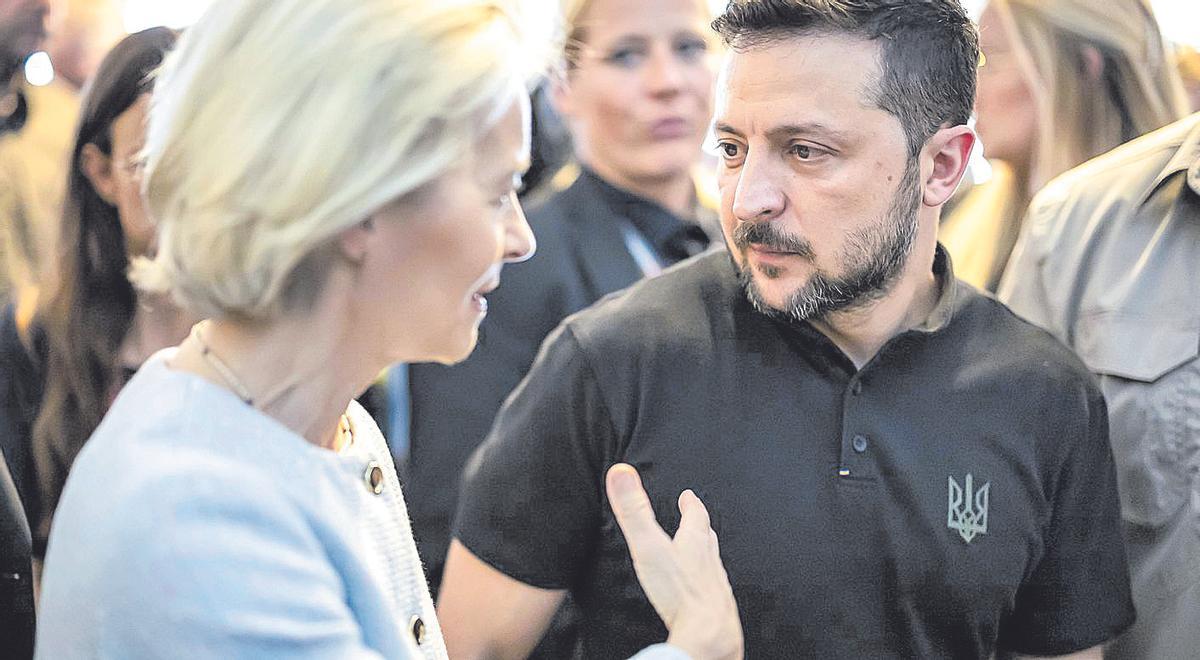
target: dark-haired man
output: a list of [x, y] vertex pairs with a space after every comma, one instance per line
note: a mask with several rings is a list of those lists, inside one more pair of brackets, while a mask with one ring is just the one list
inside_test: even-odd
[[713, 24], [731, 47], [719, 88], [715, 132], [721, 164], [722, 224], [731, 254], [702, 257], [567, 320], [547, 342], [529, 376], [508, 402], [468, 471], [440, 603], [448, 646], [456, 657], [519, 657], [532, 645], [567, 589], [585, 615], [578, 647], [582, 658], [621, 658], [666, 634], [638, 586], [619, 531], [603, 501], [603, 470], [621, 460], [639, 466], [665, 529], [678, 525], [672, 494], [691, 487], [709, 504], [744, 625], [747, 658], [983, 658], [1011, 655], [1093, 657], [1133, 619], [1103, 398], [1084, 367], [1061, 344], [958, 280], [935, 236], [941, 208], [959, 183], [975, 140], [966, 124], [974, 97], [978, 46], [973, 27], [956, 0], [738, 0]]

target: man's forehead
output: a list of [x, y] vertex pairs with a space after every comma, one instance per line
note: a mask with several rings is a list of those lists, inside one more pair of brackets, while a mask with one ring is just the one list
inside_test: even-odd
[[718, 121], [749, 110], [761, 111], [774, 109], [776, 113], [811, 115], [813, 119], [835, 124], [847, 112], [876, 110], [872, 92], [878, 79], [878, 48], [874, 42], [848, 35], [814, 34], [782, 37], [748, 48], [732, 49], [726, 53], [717, 86], [716, 111]]
[[879, 77], [879, 50], [876, 42], [848, 35], [806, 34], [781, 37], [749, 48], [729, 49], [725, 54], [722, 76], [724, 84], [747, 88], [764, 85], [769, 89], [782, 87], [788, 91], [799, 91], [788, 88], [789, 84], [821, 84], [840, 83], [839, 87], [854, 90], [860, 89]]

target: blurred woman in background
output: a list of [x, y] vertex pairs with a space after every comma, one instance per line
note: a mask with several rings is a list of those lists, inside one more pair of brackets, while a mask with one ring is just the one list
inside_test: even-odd
[[979, 287], [995, 290], [1019, 232], [1020, 220], [1033, 194], [1055, 176], [1118, 145], [1186, 116], [1188, 105], [1176, 67], [1147, 0], [989, 0], [980, 18], [981, 45], [985, 60], [980, 71], [976, 110], [978, 131], [988, 158], [999, 161], [994, 180], [973, 190], [944, 218], [939, 235], [955, 260], [956, 274]]
[[141, 168], [139, 159], [150, 90], [150, 76], [177, 38], [168, 28], [154, 28], [125, 37], [102, 61], [82, 100], [81, 115], [74, 141], [58, 237], [57, 260], [36, 303], [8, 306], [0, 338], [7, 366], [0, 393], [6, 403], [0, 434], [33, 531], [35, 556], [42, 557], [54, 509], [73, 460], [98, 424], [121, 387], [149, 355], [184, 338], [192, 322], [164, 297], [136, 293], [127, 276], [130, 260], [151, 252], [155, 235], [140, 196]]
[[1200, 51], [1193, 46], [1177, 46], [1176, 63], [1182, 77], [1184, 87], [1188, 97], [1190, 106], [1193, 111], [1200, 111]]

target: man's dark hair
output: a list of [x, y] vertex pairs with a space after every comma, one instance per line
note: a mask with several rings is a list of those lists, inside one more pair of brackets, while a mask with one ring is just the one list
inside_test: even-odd
[[843, 35], [854, 36], [879, 43], [880, 78], [875, 89], [875, 104], [898, 118], [906, 134], [910, 153], [915, 155], [927, 139], [943, 126], [967, 123], [974, 105], [979, 49], [977, 31], [958, 0], [733, 0], [711, 26], [733, 50], [749, 49], [797, 36]]

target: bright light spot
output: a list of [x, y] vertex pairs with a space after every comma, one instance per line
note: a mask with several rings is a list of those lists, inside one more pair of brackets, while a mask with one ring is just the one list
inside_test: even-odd
[[200, 17], [213, 0], [125, 0], [122, 13], [125, 30], [131, 33], [157, 26], [166, 26], [174, 28], [182, 28], [192, 24]]
[[1152, 4], [1164, 34], [1168, 40], [1178, 43], [1190, 45], [1194, 47], [1200, 47], [1200, 5], [1194, 0], [1152, 0]]
[[26, 61], [25, 66], [25, 77], [28, 83], [34, 86], [44, 86], [49, 84], [55, 79], [55, 71], [49, 55], [43, 51], [39, 51], [30, 56]]
[[979, 15], [986, 0], [963, 0], [962, 4], [970, 15], [977, 20]]
[[[969, 158], [968, 169], [968, 176], [970, 181], [975, 184], [982, 184], [986, 183], [992, 179], [994, 175], [992, 164], [987, 159], [985, 155], [985, 145], [976, 133], [977, 138]], [[975, 129], [976, 121], [976, 117], [971, 117], [968, 121], [968, 125], [971, 129]]]

